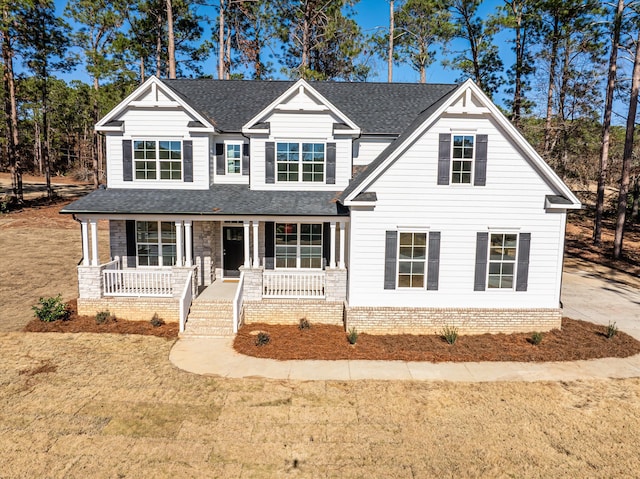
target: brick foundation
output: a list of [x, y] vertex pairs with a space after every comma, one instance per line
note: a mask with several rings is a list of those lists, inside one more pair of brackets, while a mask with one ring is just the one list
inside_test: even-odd
[[561, 327], [561, 309], [465, 309], [370, 307], [347, 307], [345, 313], [346, 329], [354, 328], [359, 331], [374, 334], [437, 334], [446, 326], [456, 326], [461, 334], [506, 333], [522, 332], [526, 333], [536, 331], [544, 332]]
[[243, 320], [245, 324], [255, 323], [259, 322], [273, 324], [298, 324], [301, 318], [306, 318], [310, 323], [329, 324], [333, 324], [343, 326], [344, 306], [343, 302], [331, 302], [322, 300], [318, 301], [310, 300], [289, 300], [265, 299], [261, 301], [245, 301], [243, 309]]
[[172, 298], [139, 298], [127, 297], [125, 298], [109, 298], [95, 299], [81, 298], [77, 299], [78, 314], [83, 315], [94, 315], [98, 312], [107, 310], [118, 318], [130, 320], [150, 321], [155, 313], [166, 322], [179, 322], [179, 300]]

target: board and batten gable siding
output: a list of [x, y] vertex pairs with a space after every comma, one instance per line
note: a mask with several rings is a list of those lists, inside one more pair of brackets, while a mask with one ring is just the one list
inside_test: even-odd
[[[496, 308], [558, 308], [559, 292], [566, 213], [546, 213], [544, 209], [545, 195], [555, 194], [517, 149], [488, 118], [442, 117], [367, 189], [376, 192], [378, 200], [374, 209], [352, 207], [350, 221], [349, 306]], [[385, 232], [400, 228], [406, 230], [426, 228], [440, 233], [440, 252], [438, 290], [414, 289], [385, 289]], [[531, 234], [527, 292], [504, 290], [474, 291], [474, 282], [477, 233], [495, 231], [511, 231]], [[485, 186], [437, 184], [439, 133], [470, 131], [488, 135], [487, 181]]]
[[[190, 115], [181, 109], [167, 108], [146, 108], [137, 107], [128, 109], [118, 119], [124, 122], [124, 133], [109, 132], [105, 134], [106, 138], [107, 170], [107, 185], [112, 188], [125, 188], [148, 189], [162, 188], [171, 189], [209, 189], [209, 134], [192, 132], [187, 128], [187, 122], [194, 120]], [[123, 140], [136, 140], [134, 139], [173, 140], [192, 140], [193, 166], [193, 181], [189, 182], [174, 180], [135, 180], [135, 172], [133, 181], [125, 181], [123, 175]]]
[[[325, 112], [298, 112], [276, 111], [264, 120], [270, 123], [270, 136], [252, 136], [250, 149], [251, 157], [251, 174], [250, 183], [252, 189], [261, 190], [269, 189], [282, 190], [310, 190], [339, 191], [345, 189], [351, 177], [352, 155], [352, 138], [333, 136], [333, 125], [337, 120], [332, 114]], [[304, 182], [289, 183], [283, 182], [267, 183], [266, 178], [265, 155], [267, 142], [280, 143], [290, 141], [332, 143], [336, 143], [335, 184], [326, 184], [326, 160], [325, 164], [325, 183]], [[325, 147], [325, 155], [328, 153]]]
[[364, 166], [369, 164], [378, 157], [381, 152], [394, 140], [390, 139], [365, 138], [361, 138], [354, 141], [353, 148], [353, 166]]

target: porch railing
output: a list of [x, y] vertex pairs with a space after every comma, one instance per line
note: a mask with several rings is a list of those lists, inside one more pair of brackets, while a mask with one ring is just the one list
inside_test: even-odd
[[239, 281], [234, 298], [233, 303], [233, 334], [237, 333], [240, 326], [241, 326], [240, 322], [241, 318], [244, 293], [244, 271], [242, 271], [240, 277]]
[[188, 275], [185, 286], [183, 290], [180, 298], [179, 311], [179, 332], [184, 332], [187, 318], [192, 301], [193, 297], [192, 291], [193, 287], [193, 270]]
[[324, 271], [284, 271], [264, 271], [263, 276], [263, 297], [268, 298], [325, 298], [325, 275]]
[[159, 297], [170, 297], [173, 295], [172, 274], [171, 270], [146, 270], [136, 269], [126, 270], [118, 269], [120, 270], [105, 269], [103, 272], [104, 296], [136, 296]]

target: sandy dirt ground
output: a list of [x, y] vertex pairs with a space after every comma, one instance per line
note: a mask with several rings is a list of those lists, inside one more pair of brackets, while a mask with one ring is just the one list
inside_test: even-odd
[[[272, 381], [261, 379], [234, 380], [194, 375], [175, 369], [167, 359], [173, 341], [160, 338], [128, 335], [0, 332], [1, 365], [0, 370], [0, 478], [164, 478], [219, 478], [302, 477], [316, 478], [543, 477], [637, 477], [640, 466], [640, 379], [564, 382], [459, 384], [443, 382], [371, 381], [336, 382]], [[80, 259], [80, 231], [72, 219], [41, 210], [36, 224], [19, 213], [0, 218], [0, 330], [15, 331], [31, 318], [30, 306], [41, 295], [63, 294], [66, 300], [76, 295], [75, 265]], [[100, 225], [101, 254], [107, 253], [106, 227]]]

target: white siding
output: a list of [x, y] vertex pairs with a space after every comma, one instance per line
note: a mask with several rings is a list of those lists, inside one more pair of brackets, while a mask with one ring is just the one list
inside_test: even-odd
[[[264, 120], [270, 123], [270, 137], [253, 137], [251, 143], [251, 188], [258, 190], [265, 189], [288, 190], [320, 190], [339, 191], [346, 187], [351, 177], [352, 140], [348, 138], [335, 139], [333, 135], [333, 124], [338, 121], [330, 112], [296, 112], [276, 111]], [[336, 184], [301, 182], [295, 183], [283, 182], [272, 184], [265, 184], [265, 145], [267, 141], [314, 141], [327, 143], [336, 142]]]
[[[124, 134], [116, 133], [108, 133], [106, 142], [107, 164], [107, 179], [109, 187], [116, 188], [127, 188], [148, 189], [155, 188], [178, 189], [209, 189], [209, 135], [203, 133], [191, 134], [186, 124], [194, 118], [181, 109], [157, 108], [128, 108], [118, 119], [124, 121]], [[162, 139], [193, 140], [193, 182], [187, 182], [172, 180], [143, 180], [123, 181], [122, 146], [122, 139]]]
[[[467, 119], [445, 118], [440, 120], [408, 149], [368, 190], [377, 192], [378, 201], [375, 209], [369, 211], [352, 208], [350, 246], [349, 305], [357, 306], [473, 307], [558, 308], [565, 213], [544, 213], [545, 195], [554, 193], [517, 150], [488, 119]], [[413, 290], [384, 290], [385, 231], [398, 227], [419, 227], [441, 232], [439, 291]], [[531, 245], [528, 292], [498, 290], [474, 292], [475, 245], [477, 232], [487, 232], [491, 228], [502, 228], [531, 233]], [[487, 184], [483, 187], [453, 185], [437, 186], [438, 134], [457, 130], [459, 126], [488, 136]]]
[[394, 140], [390, 139], [381, 139], [361, 138], [354, 142], [354, 149], [353, 166], [360, 166], [367, 165], [370, 163]]
[[[231, 174], [217, 175], [215, 149], [215, 144], [228, 142], [235, 143], [249, 143], [248, 139], [240, 135], [217, 135], [213, 137], [211, 145], [211, 178], [213, 178], [213, 183], [224, 184], [249, 184], [249, 176], [241, 174]], [[241, 166], [242, 164], [242, 155], [241, 157]], [[242, 146], [241, 148], [241, 156], [242, 154]], [[250, 157], [250, 163], [252, 162]]]

